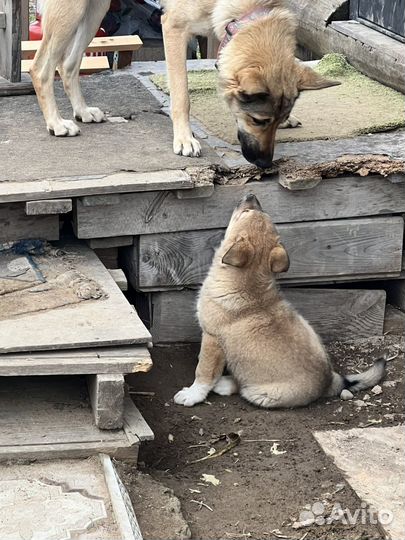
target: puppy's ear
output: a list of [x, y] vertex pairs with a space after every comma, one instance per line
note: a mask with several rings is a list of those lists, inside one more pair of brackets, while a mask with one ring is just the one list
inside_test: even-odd
[[271, 272], [276, 273], [280, 273], [285, 272], [289, 269], [290, 263], [288, 254], [286, 250], [283, 245], [279, 243], [271, 250], [270, 255], [270, 268]]
[[297, 65], [298, 73], [298, 90], [316, 90], [339, 85], [342, 84], [338, 81], [330, 80], [325, 78], [321, 75], [316, 72], [311, 68], [307, 66]]
[[243, 267], [247, 265], [253, 256], [254, 252], [254, 249], [252, 245], [246, 238], [240, 237], [235, 241], [225, 254], [222, 259], [222, 263], [225, 264], [236, 267]]

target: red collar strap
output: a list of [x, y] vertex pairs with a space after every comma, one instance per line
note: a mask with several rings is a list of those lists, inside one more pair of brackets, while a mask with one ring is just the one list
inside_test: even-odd
[[223, 49], [231, 40], [234, 35], [240, 30], [246, 26], [251, 22], [257, 20], [266, 16], [271, 12], [272, 8], [266, 7], [258, 7], [249, 12], [238, 19], [230, 21], [225, 28], [225, 34], [219, 45], [217, 55], [218, 60]]

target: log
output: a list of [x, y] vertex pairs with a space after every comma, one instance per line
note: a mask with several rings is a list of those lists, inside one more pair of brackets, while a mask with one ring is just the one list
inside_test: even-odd
[[[283, 225], [278, 225], [278, 230], [289, 254], [291, 264], [288, 272], [280, 276], [280, 282], [296, 283], [305, 278], [311, 278], [316, 281], [332, 280], [337, 278], [356, 279], [373, 276], [373, 278], [398, 276], [402, 268], [402, 252], [404, 223], [403, 218], [398, 216], [325, 221]], [[134, 288], [144, 291], [173, 287], [195, 286], [201, 284], [210, 266], [215, 250], [222, 240], [224, 229], [210, 229], [199, 231], [189, 231], [174, 233], [142, 235], [137, 246], [132, 246], [126, 250], [126, 261], [129, 279]]]
[[[386, 295], [385, 291], [379, 290], [321, 289], [292, 288], [283, 290], [288, 301], [310, 322], [325, 341], [329, 341], [337, 339], [346, 340], [382, 335], [383, 329]], [[152, 320], [151, 331], [154, 343], [195, 342], [200, 342], [201, 332], [196, 317], [196, 302], [197, 292], [192, 290], [151, 293], [152, 306]]]
[[405, 213], [405, 191], [402, 184], [397, 184], [377, 176], [363, 177], [342, 177], [324, 180], [312, 189], [295, 192], [284, 189], [276, 182], [269, 180], [258, 182], [252, 182], [242, 186], [234, 185], [216, 185], [212, 197], [180, 200], [171, 192], [130, 193], [121, 195], [121, 203], [109, 207], [107, 212], [104, 206], [85, 207], [79, 198], [74, 206], [74, 226], [77, 237], [85, 239], [90, 238], [172, 232], [226, 227], [237, 203], [245, 193], [254, 192], [264, 208], [270, 215], [275, 223], [288, 223], [348, 218], [384, 214]]

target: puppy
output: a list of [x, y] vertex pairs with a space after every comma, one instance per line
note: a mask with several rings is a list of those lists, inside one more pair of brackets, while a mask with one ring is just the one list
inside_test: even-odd
[[[321, 397], [338, 395], [344, 388], [357, 391], [377, 384], [385, 373], [385, 360], [379, 360], [365, 373], [344, 376], [337, 374], [333, 369], [319, 337], [310, 325], [284, 298], [277, 285], [275, 276], [289, 269], [289, 257], [269, 216], [263, 212], [255, 195], [249, 194], [240, 203], [234, 211], [223, 241], [216, 253], [211, 267], [202, 287], [198, 303], [198, 316], [202, 331], [202, 342], [195, 380], [191, 387], [184, 388], [175, 395], [174, 400], [177, 404], [192, 406], [205, 400], [211, 390], [222, 395], [230, 395], [239, 391], [246, 400], [260, 407], [272, 408], [304, 406]], [[232, 376], [221, 376], [226, 365]]]

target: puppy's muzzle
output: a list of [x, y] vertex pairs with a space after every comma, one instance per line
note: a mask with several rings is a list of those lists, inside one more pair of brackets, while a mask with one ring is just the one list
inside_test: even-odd
[[262, 211], [262, 208], [260, 203], [256, 196], [252, 193], [247, 193], [239, 202], [237, 206], [237, 209], [244, 210], [253, 210]]

